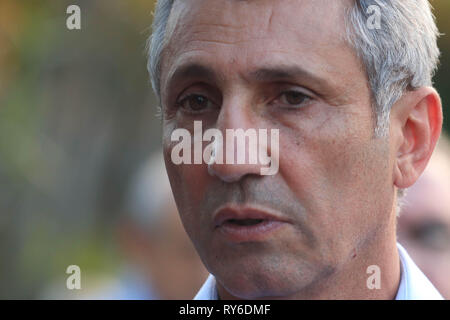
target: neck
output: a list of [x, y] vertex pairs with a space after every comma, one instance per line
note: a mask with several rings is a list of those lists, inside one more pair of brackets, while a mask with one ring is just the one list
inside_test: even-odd
[[367, 245], [362, 245], [351, 254], [346, 263], [333, 275], [309, 290], [300, 293], [290, 298], [295, 299], [343, 299], [348, 300], [359, 299], [357, 300], [375, 299], [390, 300], [395, 299], [398, 289], [400, 281], [400, 261], [396, 241], [395, 227], [388, 237], [385, 232], [381, 232], [380, 236], [373, 239]]

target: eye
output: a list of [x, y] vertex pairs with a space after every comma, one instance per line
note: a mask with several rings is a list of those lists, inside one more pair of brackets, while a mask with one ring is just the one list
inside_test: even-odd
[[198, 113], [206, 110], [210, 108], [214, 105], [211, 100], [204, 96], [199, 94], [191, 94], [183, 98], [177, 103], [179, 107], [180, 107], [185, 111], [193, 113]]
[[275, 101], [275, 103], [282, 106], [282, 107], [291, 108], [298, 108], [302, 106], [311, 100], [311, 98], [302, 92], [293, 90], [289, 90], [291, 91], [286, 91], [281, 93]]

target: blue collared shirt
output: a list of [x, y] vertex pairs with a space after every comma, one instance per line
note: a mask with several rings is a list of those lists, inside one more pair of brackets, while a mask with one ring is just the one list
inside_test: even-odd
[[[442, 300], [443, 298], [437, 290], [412, 260], [405, 249], [397, 242], [401, 265], [401, 278], [397, 294], [395, 300]], [[216, 287], [216, 282], [214, 276], [210, 275], [209, 276], [194, 299], [197, 300], [218, 300], [218, 295]]]

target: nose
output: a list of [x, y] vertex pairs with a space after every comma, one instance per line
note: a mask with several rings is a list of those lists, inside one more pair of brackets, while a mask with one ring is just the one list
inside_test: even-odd
[[243, 98], [238, 98], [223, 104], [217, 119], [216, 128], [222, 132], [223, 140], [221, 144], [217, 143], [213, 149], [212, 155], [215, 161], [210, 161], [208, 168], [209, 174], [218, 178], [227, 183], [237, 182], [247, 175], [261, 175], [262, 169], [269, 165], [267, 137], [267, 130], [259, 130], [257, 127], [259, 121], [257, 116], [250, 105], [243, 103]]

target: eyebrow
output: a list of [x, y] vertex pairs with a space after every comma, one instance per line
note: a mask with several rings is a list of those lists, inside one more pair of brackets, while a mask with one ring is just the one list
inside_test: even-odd
[[303, 69], [298, 67], [293, 67], [295, 66], [289, 67], [282, 66], [278, 67], [263, 68], [259, 69], [250, 73], [250, 77], [256, 80], [261, 81], [266, 81], [276, 79], [295, 78], [301, 76], [310, 76], [310, 74]]
[[[287, 81], [297, 79], [301, 79], [307, 82], [315, 84], [329, 90], [333, 89], [332, 85], [325, 79], [315, 75], [301, 67], [296, 65], [275, 65], [273, 66], [265, 67], [252, 71], [247, 76], [246, 74], [245, 79], [261, 82]], [[194, 78], [201, 79], [210, 82], [216, 82], [224, 77], [222, 76], [209, 67], [198, 63], [191, 63], [177, 68], [168, 78], [167, 84], [170, 86], [175, 83], [184, 79]]]
[[168, 78], [167, 84], [170, 86], [174, 83], [183, 80], [181, 79], [195, 78], [199, 78], [204, 79], [210, 82], [215, 82], [219, 78], [214, 70], [206, 66], [196, 63], [188, 64], [176, 69]]
[[316, 75], [308, 71], [301, 67], [294, 65], [290, 66], [282, 65], [281, 66], [265, 67], [254, 71], [250, 73], [250, 79], [261, 82], [282, 81], [297, 79], [302, 79], [308, 82], [327, 88], [332, 88], [331, 84], [327, 80]]

